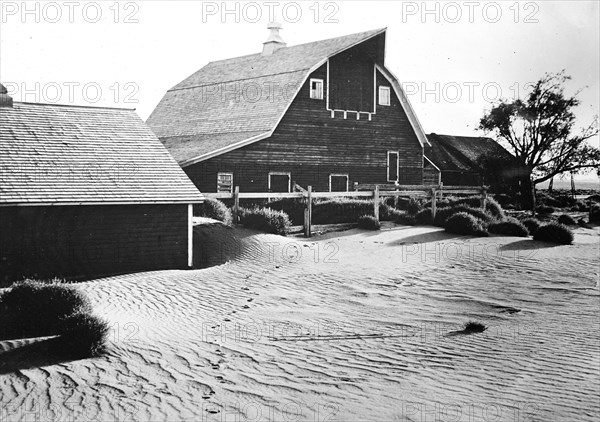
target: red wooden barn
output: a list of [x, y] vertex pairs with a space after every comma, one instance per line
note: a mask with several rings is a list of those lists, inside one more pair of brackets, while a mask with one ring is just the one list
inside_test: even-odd
[[276, 24], [270, 24], [271, 34], [260, 53], [210, 63], [169, 90], [146, 122], [200, 190], [208, 192], [230, 192], [236, 184], [242, 192], [291, 191], [296, 184], [304, 188], [310, 185], [317, 191], [338, 191], [353, 190], [355, 184], [383, 184], [397, 181], [401, 184], [423, 184], [424, 147], [429, 143], [397, 79], [385, 66], [386, 30], [380, 29], [291, 47], [287, 47], [278, 33], [280, 27]]
[[160, 142], [133, 110], [13, 102], [0, 84], [0, 257], [0, 283], [24, 277], [51, 277], [58, 276], [81, 277], [145, 270], [172, 268], [187, 268], [192, 262], [191, 204], [201, 202], [203, 197]]

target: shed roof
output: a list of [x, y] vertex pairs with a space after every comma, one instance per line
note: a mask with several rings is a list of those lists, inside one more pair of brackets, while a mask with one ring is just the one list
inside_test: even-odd
[[473, 137], [463, 136], [443, 135], [432, 133], [427, 136], [431, 146], [425, 149], [425, 156], [433, 162], [440, 170], [445, 171], [478, 172], [482, 170], [481, 166], [485, 164], [486, 160], [493, 159], [500, 159], [516, 163], [515, 157], [494, 140], [487, 137]]
[[[326, 62], [332, 56], [368, 40], [379, 37], [383, 49], [386, 29], [382, 28], [335, 38], [279, 49], [271, 55], [254, 54], [210, 63], [168, 91], [148, 119], [147, 123], [175, 157], [181, 166], [185, 166], [244, 145], [269, 137], [273, 132], [310, 73]], [[399, 96], [421, 143], [426, 145], [427, 139], [404, 93], [399, 91]], [[394, 90], [402, 90], [399, 84], [395, 84]]]
[[44, 205], [134, 203], [189, 203], [203, 201], [203, 196], [194, 185], [150, 129], [141, 120], [134, 110], [15, 102], [12, 107], [0, 107], [0, 205]]

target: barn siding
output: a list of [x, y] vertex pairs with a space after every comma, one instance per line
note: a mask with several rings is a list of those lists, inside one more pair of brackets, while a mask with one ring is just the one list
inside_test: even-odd
[[[327, 66], [323, 65], [310, 75], [272, 136], [266, 139], [184, 168], [185, 172], [201, 191], [216, 192], [217, 172], [234, 172], [234, 185], [239, 185], [242, 192], [268, 191], [268, 172], [292, 172], [292, 181], [305, 188], [310, 185], [317, 191], [329, 191], [329, 173], [349, 174], [349, 184], [351, 191], [354, 182], [363, 183], [387, 183], [387, 150], [398, 150], [400, 161], [400, 184], [421, 184], [423, 180], [423, 149], [398, 99], [392, 90], [391, 106], [377, 106], [377, 112], [370, 122], [364, 113], [358, 121], [355, 113], [348, 113], [346, 120], [339, 111], [332, 119], [330, 111], [326, 110], [326, 101], [309, 99], [309, 78], [321, 78], [327, 83]], [[384, 76], [377, 72], [377, 85], [391, 85]]]
[[0, 207], [0, 280], [4, 282], [25, 277], [86, 277], [136, 271], [187, 267], [187, 205], [109, 205], [103, 206], [6, 207]]

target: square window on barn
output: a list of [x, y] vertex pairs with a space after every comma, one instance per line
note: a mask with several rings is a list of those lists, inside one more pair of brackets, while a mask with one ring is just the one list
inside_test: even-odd
[[387, 158], [387, 180], [390, 182], [394, 182], [398, 181], [399, 177], [399, 155], [397, 151], [388, 151]]
[[348, 174], [330, 174], [329, 179], [329, 192], [348, 192], [348, 184], [349, 178]]
[[291, 173], [285, 172], [269, 172], [268, 185], [269, 192], [291, 192]]
[[386, 106], [390, 106], [391, 102], [390, 91], [390, 87], [384, 86], [380, 86], [379, 89], [379, 100], [378, 104], [381, 105]]
[[217, 193], [233, 193], [233, 173], [217, 173]]
[[311, 99], [315, 99], [322, 100], [323, 98], [323, 86], [324, 84], [322, 79], [315, 79], [311, 78], [310, 81], [310, 97]]

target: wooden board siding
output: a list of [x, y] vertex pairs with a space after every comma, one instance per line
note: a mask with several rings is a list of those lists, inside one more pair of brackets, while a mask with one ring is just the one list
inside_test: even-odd
[[[291, 172], [293, 182], [305, 188], [310, 185], [317, 191], [329, 191], [329, 174], [348, 174], [350, 191], [355, 183], [387, 183], [387, 150], [399, 151], [400, 171], [400, 184], [421, 184], [423, 180], [423, 150], [395, 94], [391, 90], [391, 106], [378, 106], [370, 122], [364, 113], [358, 121], [355, 113], [348, 113], [345, 120], [339, 111], [332, 119], [330, 111], [326, 110], [326, 101], [309, 99], [309, 79], [316, 78], [327, 79], [327, 68], [324, 64], [309, 77], [271, 137], [213, 158], [184, 168], [185, 172], [201, 191], [216, 192], [217, 172], [233, 172], [235, 185], [239, 185], [242, 192], [259, 192], [268, 190], [268, 172]], [[390, 85], [385, 78], [377, 71], [377, 84]]]
[[86, 278], [99, 275], [148, 270], [175, 268], [187, 268], [188, 232], [188, 205], [108, 205], [102, 206], [5, 207], [0, 207], [0, 283], [24, 277], [77, 277]]

